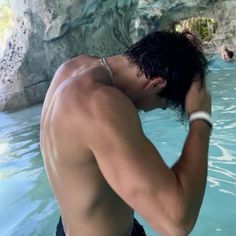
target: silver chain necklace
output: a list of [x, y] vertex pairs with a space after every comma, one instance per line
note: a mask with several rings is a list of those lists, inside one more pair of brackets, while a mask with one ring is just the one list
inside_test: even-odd
[[100, 64], [104, 66], [106, 68], [110, 75], [111, 83], [112, 87], [114, 87], [114, 79], [111, 69], [107, 63], [106, 59], [102, 57], [102, 58], [99, 59]]

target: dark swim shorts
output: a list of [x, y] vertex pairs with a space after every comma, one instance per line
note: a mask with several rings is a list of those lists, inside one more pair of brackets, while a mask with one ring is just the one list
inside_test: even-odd
[[[143, 226], [139, 224], [137, 220], [135, 218], [134, 220], [134, 224], [133, 229], [131, 235], [132, 236], [146, 236]], [[61, 216], [60, 219], [56, 229], [56, 236], [66, 236], [64, 231], [61, 219]]]

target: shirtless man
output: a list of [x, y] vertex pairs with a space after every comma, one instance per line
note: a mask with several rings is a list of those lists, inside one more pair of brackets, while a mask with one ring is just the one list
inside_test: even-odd
[[[142, 228], [134, 218], [134, 210], [143, 217], [152, 227], [155, 231], [165, 236], [185, 236], [191, 231], [196, 221], [202, 201], [206, 184], [208, 148], [211, 125], [210, 115], [211, 111], [211, 99], [204, 85], [206, 62], [205, 58], [198, 46], [192, 44], [184, 34], [179, 33], [153, 32], [129, 48], [124, 55], [116, 55], [103, 60], [97, 57], [82, 55], [63, 64], [57, 71], [46, 96], [42, 111], [40, 140], [46, 171], [52, 188], [60, 207], [61, 219], [57, 227], [56, 235], [79, 236], [140, 236], [145, 234]], [[166, 165], [158, 151], [143, 133], [138, 114], [139, 109], [147, 111], [156, 108], [166, 108], [166, 106], [180, 111], [182, 115], [191, 116], [189, 132], [180, 157], [174, 166], [170, 168]], [[166, 130], [169, 134], [171, 139], [171, 130]]]

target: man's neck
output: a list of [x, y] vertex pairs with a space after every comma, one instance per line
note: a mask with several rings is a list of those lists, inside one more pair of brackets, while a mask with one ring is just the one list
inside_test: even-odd
[[107, 62], [112, 72], [114, 80], [114, 87], [115, 87], [120, 90], [125, 94], [133, 101], [137, 98], [144, 85], [143, 76], [138, 76], [139, 72], [138, 67], [134, 64], [130, 62], [127, 58], [121, 55], [117, 55], [107, 58]]

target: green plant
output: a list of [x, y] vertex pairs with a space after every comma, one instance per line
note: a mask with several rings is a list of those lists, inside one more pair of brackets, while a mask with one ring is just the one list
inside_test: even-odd
[[212, 18], [200, 17], [194, 17], [181, 21], [177, 24], [176, 23], [175, 30], [177, 31], [181, 31], [186, 30], [186, 29], [190, 31], [200, 38], [203, 41], [209, 41], [213, 38], [218, 27], [218, 26], [217, 22], [213, 19]]
[[14, 24], [13, 15], [13, 13], [10, 7], [9, 6], [4, 4], [5, 5], [0, 5], [0, 42], [2, 43], [4, 41], [5, 37], [9, 35], [12, 32]]

